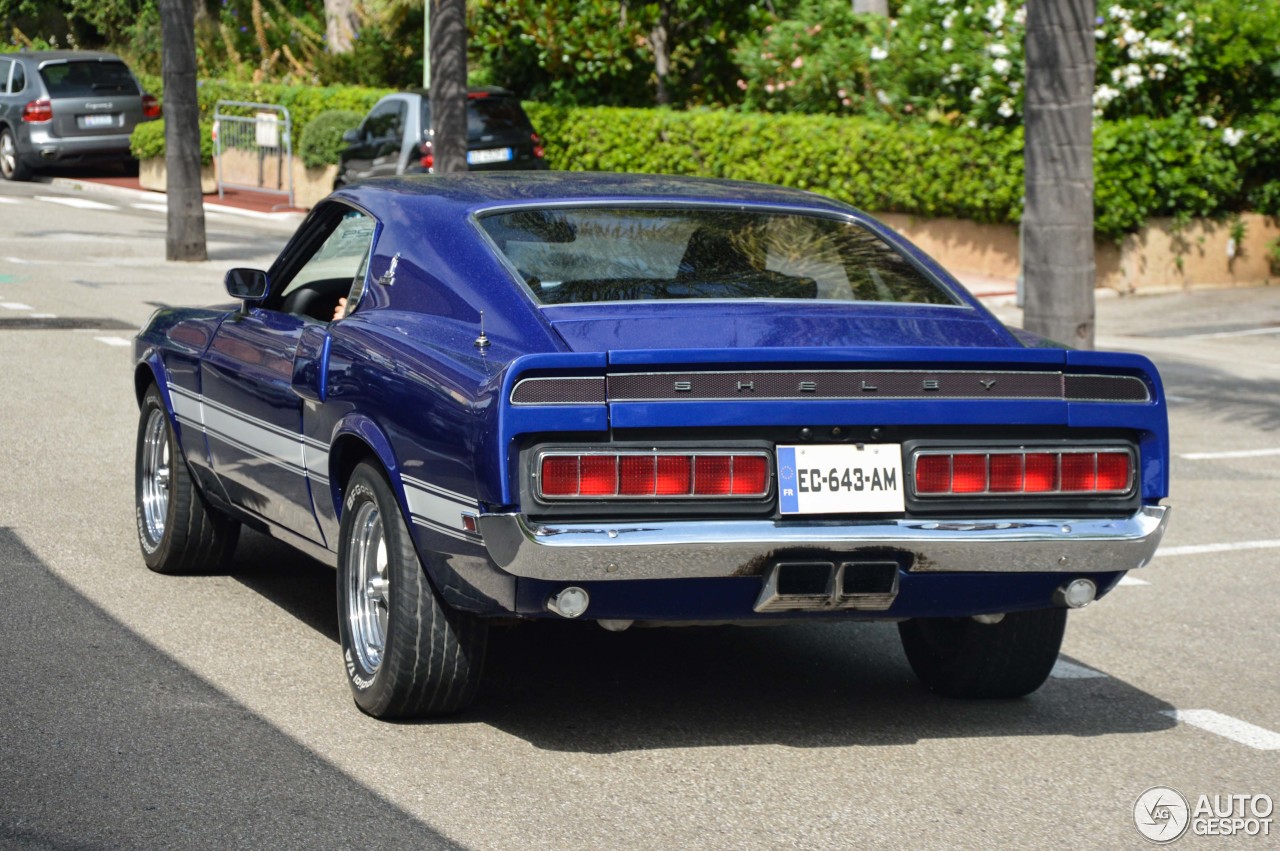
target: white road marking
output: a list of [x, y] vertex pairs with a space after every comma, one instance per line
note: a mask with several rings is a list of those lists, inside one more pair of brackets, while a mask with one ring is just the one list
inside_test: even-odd
[[1239, 719], [1211, 710], [1162, 710], [1161, 714], [1168, 716], [1179, 722], [1191, 725], [1258, 750], [1280, 750], [1280, 734]]
[[35, 196], [37, 200], [83, 209], [106, 210], [119, 210], [117, 206], [87, 199], [69, 197], [47, 196]]
[[1210, 460], [1275, 456], [1280, 456], [1280, 448], [1273, 448], [1269, 449], [1243, 450], [1190, 453], [1181, 454], [1177, 457], [1187, 460]]
[[118, 347], [126, 347], [130, 345], [130, 341], [124, 338], [112, 336], [105, 337], [94, 337], [95, 340], [109, 346]]
[[1066, 661], [1060, 658], [1055, 663], [1050, 675], [1055, 678], [1062, 679], [1075, 679], [1108, 678], [1107, 674], [1079, 665]]
[[11, 204], [16, 204], [20, 203], [18, 199], [0, 196], [0, 203]]
[[23, 258], [15, 257], [7, 257], [2, 258], [7, 262], [20, 265], [29, 265], [37, 262]]
[[51, 319], [56, 318], [56, 314], [48, 313], [32, 313], [29, 318], [36, 319]]
[[1148, 581], [1126, 575], [1119, 580], [1118, 585], [1121, 586], [1146, 586], [1151, 584]]
[[1257, 328], [1232, 331], [1208, 333], [1192, 335], [1176, 338], [1182, 340], [1213, 339], [1231, 338], [1271, 334], [1275, 334], [1280, 333], [1280, 327], [1270, 327], [1268, 328]]
[[1186, 403], [1192, 401], [1189, 397], [1167, 394], [1165, 394], [1166, 401], [1180, 403]]
[[133, 208], [143, 210], [156, 212], [167, 213], [167, 204], [162, 203], [144, 202], [139, 202], [131, 205]]
[[14, 302], [0, 302], [0, 308], [16, 311], [30, 311], [34, 309], [30, 306], [25, 304]]
[[1157, 550], [1156, 557], [1171, 556], [1196, 555], [1254, 549], [1280, 548], [1280, 540], [1259, 540], [1217, 544], [1179, 546], [1175, 547], [1163, 547]]

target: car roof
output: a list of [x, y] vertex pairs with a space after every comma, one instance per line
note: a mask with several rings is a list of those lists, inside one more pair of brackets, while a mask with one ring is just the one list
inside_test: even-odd
[[796, 207], [818, 212], [856, 213], [852, 206], [803, 190], [750, 182], [715, 178], [625, 173], [565, 172], [513, 172], [471, 173], [448, 175], [413, 175], [390, 178], [377, 178], [351, 184], [335, 192], [335, 197], [347, 199], [377, 214], [389, 204], [424, 212], [449, 207], [461, 215], [490, 208], [529, 204], [570, 204], [583, 202], [628, 203], [744, 204]]
[[122, 61], [119, 56], [112, 53], [99, 51], [57, 50], [48, 50], [46, 51], [23, 51], [0, 54], [0, 57], [12, 59], [23, 58], [38, 62], [55, 61]]

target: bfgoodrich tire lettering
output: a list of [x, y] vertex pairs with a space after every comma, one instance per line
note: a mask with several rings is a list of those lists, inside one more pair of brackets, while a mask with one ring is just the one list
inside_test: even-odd
[[343, 661], [356, 704], [363, 711], [377, 718], [418, 718], [452, 714], [473, 702], [481, 677], [487, 641], [487, 626], [475, 616], [447, 608], [436, 595], [418, 559], [408, 529], [387, 479], [379, 468], [363, 462], [350, 475], [345, 492], [339, 540], [338, 593], [339, 624]]
[[194, 482], [180, 450], [159, 390], [153, 384], [144, 395], [138, 428], [135, 470], [135, 513], [140, 546], [146, 566], [159, 573], [174, 574], [210, 571], [222, 567], [230, 558], [238, 542], [239, 524], [207, 505]]
[[898, 624], [903, 646], [912, 669], [927, 687], [944, 696], [962, 698], [1013, 698], [1028, 695], [1044, 683], [1057, 659], [1065, 628], [1066, 608], [1007, 613], [997, 624], [982, 624], [970, 618], [927, 618], [904, 621]]

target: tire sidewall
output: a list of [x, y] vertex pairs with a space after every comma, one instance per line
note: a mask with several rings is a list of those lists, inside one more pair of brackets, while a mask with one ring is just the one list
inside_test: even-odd
[[[384, 477], [367, 464], [361, 464], [354, 471], [345, 490], [339, 538], [337, 589], [340, 643], [345, 671], [356, 702], [365, 711], [377, 715], [390, 700], [389, 670], [393, 670], [393, 659], [399, 648], [396, 641], [397, 601], [406, 591], [403, 580], [406, 566], [401, 563], [406, 547], [412, 552], [411, 542], [406, 541], [399, 507]], [[363, 504], [370, 502], [376, 507], [381, 518], [383, 535], [389, 559], [387, 573], [388, 587], [387, 592], [388, 620], [382, 657], [377, 670], [370, 671], [362, 663], [359, 655], [353, 649], [353, 637], [349, 620], [350, 599], [349, 574], [351, 569], [349, 543], [355, 518]], [[419, 570], [415, 554], [411, 567]]]
[[[176, 521], [177, 500], [175, 491], [179, 475], [177, 465], [181, 463], [172, 426], [162, 400], [153, 385], [144, 397], [137, 434], [135, 458], [135, 518], [140, 546], [146, 565], [153, 569], [166, 562], [172, 547], [173, 528]], [[165, 439], [168, 443], [169, 455], [170, 488], [165, 519], [165, 530], [159, 540], [152, 540], [148, 532], [143, 507], [143, 497], [144, 457], [147, 426], [154, 411], [158, 411], [165, 420]]]

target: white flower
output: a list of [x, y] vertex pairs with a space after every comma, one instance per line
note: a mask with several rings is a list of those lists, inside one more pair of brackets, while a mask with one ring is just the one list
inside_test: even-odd
[[949, 73], [955, 76], [959, 77], [963, 73], [964, 67], [959, 63], [953, 63], [949, 69]]
[[970, 100], [976, 103], [982, 99], [984, 92], [980, 87], [974, 87], [970, 93]]
[[999, 30], [1002, 26], [1008, 11], [1007, 6], [1003, 0], [997, 0], [987, 10], [984, 15], [993, 30]]
[[1217, 121], [1211, 116], [1207, 115], [1203, 115], [1198, 118], [1198, 123], [1203, 127], [1209, 129], [1213, 129], [1217, 127]]
[[1025, 24], [1027, 13], [1026, 6], [1022, 5], [1014, 12], [1013, 19], [1016, 25], [1022, 26]]
[[953, 10], [946, 15], [941, 24], [941, 25], [944, 30], [949, 30], [953, 27], [956, 14]]
[[1131, 14], [1129, 11], [1117, 5], [1112, 5], [1108, 10], [1108, 17], [1110, 18], [1129, 21]]
[[877, 100], [883, 105], [888, 105], [893, 101], [888, 94], [882, 90], [877, 89], [876, 94]]
[[1172, 42], [1155, 39], [1151, 39], [1146, 43], [1145, 48], [1150, 54], [1158, 56], [1168, 56], [1173, 54], [1175, 46]]
[[1125, 42], [1129, 44], [1136, 44], [1142, 41], [1145, 36], [1145, 33], [1129, 26], [1124, 32], [1122, 36]]
[[1246, 134], [1244, 130], [1229, 128], [1225, 128], [1223, 132], [1223, 140], [1228, 146], [1233, 147], [1237, 146], [1243, 139]]
[[987, 51], [991, 56], [1000, 57], [1006, 56], [1010, 53], [1009, 48], [1002, 44], [998, 43], [994, 43], [988, 46]]
[[1186, 20], [1188, 16], [1187, 16], [1186, 12], [1179, 11], [1175, 17], [1175, 22], [1180, 23]]
[[1095, 40], [1100, 41], [1105, 40], [1106, 36], [1105, 30], [1100, 29], [1094, 30]]
[[993, 70], [998, 74], [1002, 76], [1006, 76], [1012, 68], [1012, 64], [1009, 60], [1002, 58], [995, 60], [992, 64]]
[[998, 114], [1005, 118], [1013, 117], [1014, 111], [1012, 104], [1008, 101], [1002, 101], [997, 110]]
[[950, 52], [954, 47], [954, 40], [950, 37], [946, 37], [941, 44], [941, 48], [943, 52]]
[[1105, 84], [1096, 87], [1093, 97], [1093, 103], [1095, 107], [1104, 108], [1112, 101], [1120, 95], [1119, 91]]
[[870, 58], [875, 61], [885, 60], [888, 56], [888, 51], [882, 47], [877, 45], [872, 47], [870, 51]]
[[1165, 79], [1169, 68], [1163, 63], [1156, 63], [1151, 67], [1150, 74], [1151, 78], [1158, 81]]

